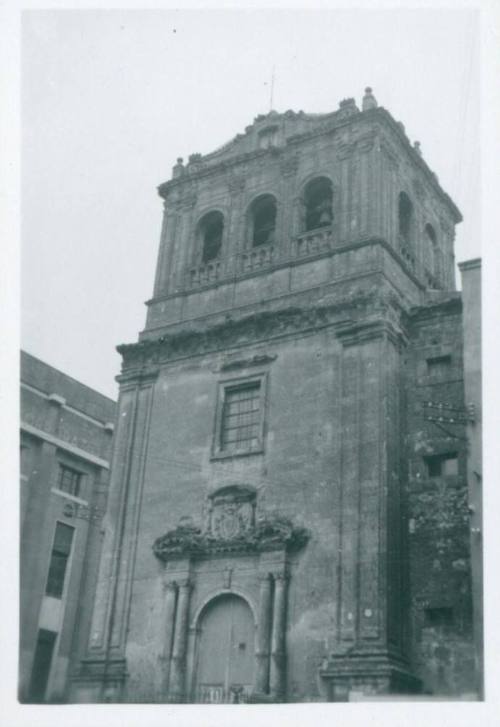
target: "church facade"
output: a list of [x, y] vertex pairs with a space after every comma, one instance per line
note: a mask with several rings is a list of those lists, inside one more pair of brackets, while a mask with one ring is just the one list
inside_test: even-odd
[[462, 302], [454, 281], [454, 226], [461, 221], [460, 213], [403, 129], [366, 89], [360, 111], [353, 99], [343, 100], [335, 112], [320, 115], [289, 111], [258, 116], [244, 132], [213, 153], [176, 162], [171, 180], [158, 187], [165, 209], [153, 297], [148, 303], [147, 323], [137, 342], [119, 347], [123, 362], [103, 550], [86, 656], [72, 675], [69, 701], [174, 702], [262, 702], [345, 701], [357, 694], [432, 694], [453, 697], [471, 689], [475, 675], [470, 572], [470, 543], [465, 432], [473, 414], [465, 407], [463, 379]]

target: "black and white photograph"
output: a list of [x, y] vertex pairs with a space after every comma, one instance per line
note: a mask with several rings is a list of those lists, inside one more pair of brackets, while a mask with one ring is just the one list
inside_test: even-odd
[[11, 570], [17, 570], [11, 614], [13, 724], [116, 724], [189, 724], [274, 724], [318, 721], [381, 724], [394, 707], [420, 724], [494, 724], [488, 705], [497, 681], [487, 665], [499, 657], [497, 634], [485, 639], [485, 522], [498, 500], [488, 500], [495, 475], [483, 478], [483, 402], [494, 389], [483, 386], [482, 330], [497, 339], [498, 321], [485, 324], [482, 273], [488, 283], [488, 159], [483, 168], [488, 120], [496, 112], [484, 55], [490, 32], [485, 5], [370, 5], [350, 7], [218, 6], [25, 7], [18, 14], [19, 244], [12, 242], [14, 269], [19, 270], [19, 334], [15, 341], [14, 396], [18, 410], [15, 474], [10, 476]]

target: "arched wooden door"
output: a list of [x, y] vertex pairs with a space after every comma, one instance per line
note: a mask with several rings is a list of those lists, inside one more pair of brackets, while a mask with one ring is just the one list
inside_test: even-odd
[[210, 602], [201, 614], [197, 640], [196, 701], [207, 703], [238, 703], [251, 693], [254, 678], [255, 658], [254, 644], [255, 630], [253, 615], [247, 603], [240, 597], [233, 595], [223, 595]]

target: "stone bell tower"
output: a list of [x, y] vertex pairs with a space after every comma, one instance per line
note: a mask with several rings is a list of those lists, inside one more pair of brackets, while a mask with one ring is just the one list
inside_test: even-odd
[[322, 701], [346, 699], [354, 688], [368, 693], [415, 692], [421, 684], [412, 657], [408, 585], [405, 357], [409, 341], [408, 314], [433, 291], [454, 291], [453, 236], [460, 214], [398, 122], [376, 102], [371, 89], [366, 89], [361, 111], [353, 99], [343, 100], [336, 111], [319, 115], [291, 111], [261, 115], [239, 135], [212, 153], [177, 160], [171, 180], [159, 186], [164, 214], [153, 297], [149, 302], [146, 326], [137, 343], [122, 346], [119, 408], [103, 556], [87, 656], [74, 680], [73, 699], [136, 702]]

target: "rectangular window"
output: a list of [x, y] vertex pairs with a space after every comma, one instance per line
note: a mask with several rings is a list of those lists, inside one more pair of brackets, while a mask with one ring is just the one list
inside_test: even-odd
[[35, 651], [29, 691], [29, 701], [33, 703], [39, 703], [44, 701], [51, 665], [55, 641], [57, 636], [56, 632], [40, 629], [38, 633], [38, 637]]
[[445, 355], [427, 359], [427, 375], [438, 378], [448, 378], [450, 374], [451, 364], [451, 355]]
[[261, 444], [260, 439], [261, 422], [260, 381], [256, 381], [233, 387], [225, 388], [221, 427], [221, 441], [220, 445], [223, 452], [248, 451], [259, 449]]
[[449, 626], [453, 624], [453, 609], [450, 607], [432, 607], [424, 609], [424, 622], [425, 626], [430, 626], [434, 627], [439, 626]]
[[425, 458], [427, 466], [429, 478], [435, 478], [453, 476], [458, 476], [458, 458], [456, 453], [447, 453], [449, 454], [434, 455]]
[[46, 595], [58, 598], [62, 597], [67, 566], [71, 548], [74, 532], [74, 528], [65, 524], [57, 522], [56, 526], [55, 535], [52, 550], [46, 589]]
[[218, 394], [216, 410], [215, 427], [212, 449], [212, 457], [216, 459], [263, 452], [264, 442], [264, 420], [265, 410], [267, 373], [260, 372], [251, 376], [239, 378], [223, 379], [218, 386]]
[[58, 489], [71, 495], [79, 497], [81, 485], [82, 473], [67, 466], [61, 464], [59, 467], [59, 472], [57, 485]]

